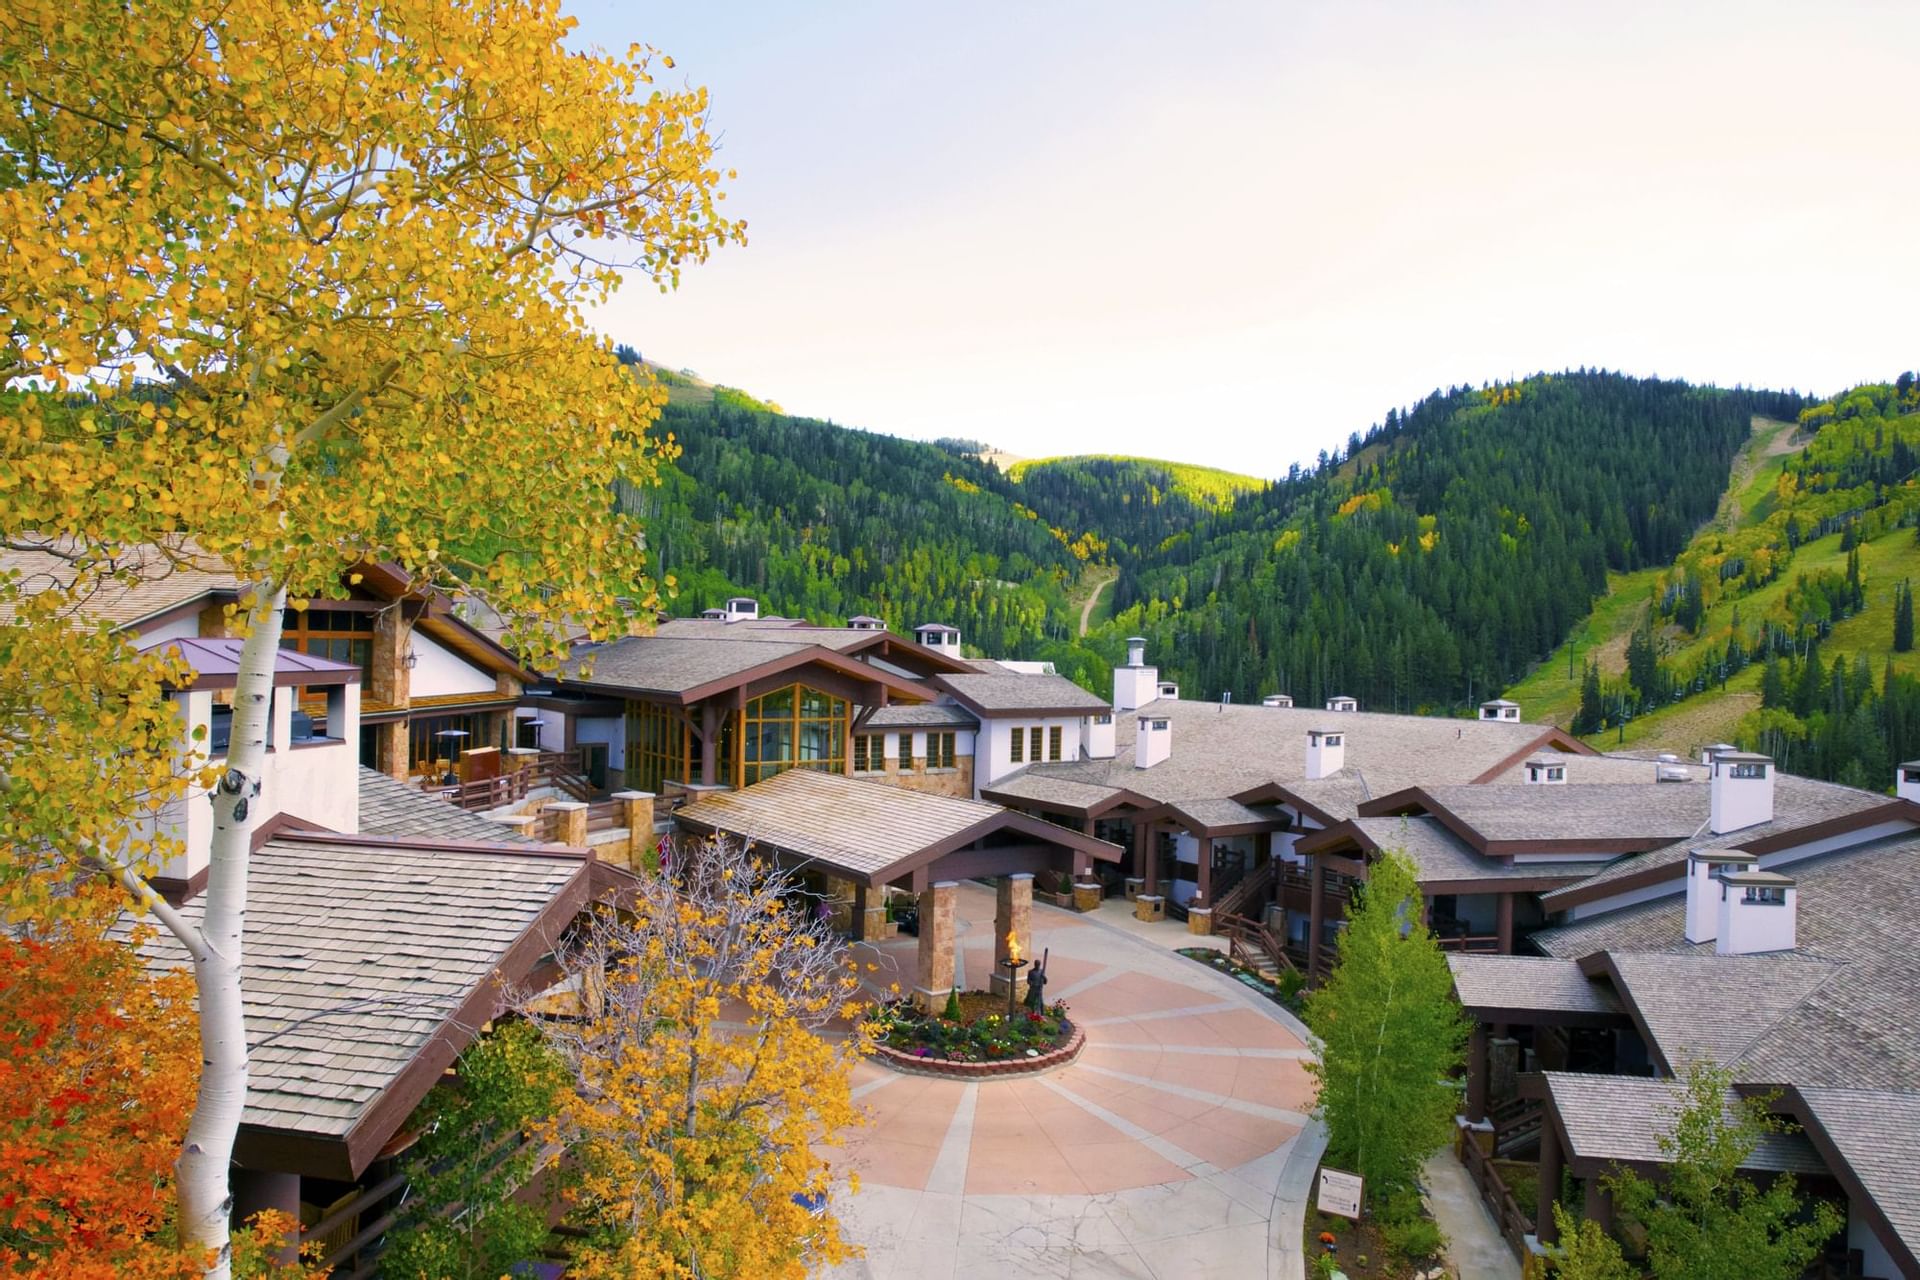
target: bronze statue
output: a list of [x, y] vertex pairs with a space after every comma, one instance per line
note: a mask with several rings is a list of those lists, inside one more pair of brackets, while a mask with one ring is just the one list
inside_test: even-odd
[[1034, 966], [1028, 977], [1028, 987], [1024, 1004], [1029, 1011], [1037, 1014], [1045, 1011], [1043, 994], [1047, 979], [1046, 972], [1047, 959], [1051, 949], [1043, 950], [1042, 962]]

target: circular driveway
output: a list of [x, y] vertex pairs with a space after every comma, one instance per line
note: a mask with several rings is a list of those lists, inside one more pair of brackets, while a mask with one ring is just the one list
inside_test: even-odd
[[[1113, 904], [1087, 917], [1036, 903], [1032, 914], [1033, 951], [1051, 950], [1047, 996], [1065, 1000], [1088, 1042], [1078, 1061], [1037, 1077], [969, 1082], [904, 1075], [870, 1062], [856, 1068], [853, 1092], [870, 1119], [827, 1154], [838, 1170], [858, 1173], [861, 1191], [836, 1199], [840, 1220], [867, 1256], [830, 1274], [842, 1278], [944, 1280], [948, 1277], [1285, 1277], [1299, 1275], [1299, 1222], [1321, 1141], [1307, 1116], [1314, 1095], [1301, 1028], [1273, 1003], [1165, 946], [1181, 938], [1170, 925], [1157, 926], [1151, 941]], [[985, 988], [992, 960], [994, 894], [970, 882], [958, 892], [956, 964], [962, 989]], [[912, 987], [917, 942], [904, 938], [859, 949], [877, 989]]]

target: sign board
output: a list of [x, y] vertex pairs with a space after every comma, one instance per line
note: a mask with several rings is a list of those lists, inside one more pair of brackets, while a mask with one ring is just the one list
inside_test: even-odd
[[1317, 1208], [1323, 1213], [1355, 1219], [1360, 1218], [1363, 1184], [1363, 1179], [1357, 1174], [1324, 1167], [1319, 1172], [1317, 1200]]

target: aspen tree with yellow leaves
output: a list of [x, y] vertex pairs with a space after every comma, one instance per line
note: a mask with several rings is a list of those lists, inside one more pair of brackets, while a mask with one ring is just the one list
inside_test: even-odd
[[834, 1174], [820, 1151], [857, 1120], [849, 1072], [871, 1043], [858, 982], [845, 945], [813, 910], [795, 877], [737, 840], [683, 841], [669, 856], [670, 873], [648, 877], [622, 912], [605, 911], [557, 958], [575, 1002], [561, 1008], [537, 998], [529, 1008], [567, 1064], [573, 1083], [549, 1135], [567, 1148], [575, 1164], [568, 1193], [572, 1224], [587, 1232], [569, 1272], [593, 1280], [802, 1280], [817, 1267], [841, 1262], [852, 1253], [828, 1205]]
[[[682, 271], [745, 230], [725, 216], [704, 91], [686, 86], [653, 50], [581, 51], [568, 45], [572, 24], [551, 0], [345, 0], [12, 0], [0, 9], [0, 241], [9, 247], [1, 274], [0, 527], [9, 543], [53, 551], [71, 565], [72, 595], [121, 572], [127, 555], [184, 539], [249, 584], [233, 628], [245, 635], [229, 751], [216, 779], [210, 873], [198, 922], [158, 911], [192, 957], [203, 1062], [196, 1105], [176, 1168], [182, 1241], [214, 1255], [207, 1276], [230, 1274], [228, 1169], [248, 1082], [240, 983], [250, 833], [258, 823], [267, 708], [284, 607], [339, 594], [359, 564], [395, 562], [422, 588], [461, 586], [511, 619], [509, 641], [536, 662], [554, 652], [562, 613], [604, 637], [654, 597], [639, 527], [609, 509], [613, 487], [653, 481], [660, 447], [645, 434], [664, 396], [623, 370], [583, 317], [627, 276], [671, 289]], [[115, 849], [88, 829], [51, 832], [44, 848], [9, 837], [8, 858], [104, 859], [122, 882], [157, 909], [141, 877], [152, 851]], [[13, 771], [25, 755], [0, 734], [0, 773], [45, 785], [41, 813], [70, 804], [88, 823], [117, 797], [93, 793], [88, 769]], [[131, 716], [104, 709], [84, 724], [102, 772], [152, 704], [136, 696]], [[21, 667], [0, 678], [7, 689], [32, 688], [50, 672]], [[34, 646], [11, 644], [0, 658], [31, 662]]]

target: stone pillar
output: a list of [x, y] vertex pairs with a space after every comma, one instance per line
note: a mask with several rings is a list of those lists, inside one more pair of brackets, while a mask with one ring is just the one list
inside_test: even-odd
[[540, 820], [537, 814], [520, 814], [497, 820], [503, 825], [530, 839], [538, 839], [535, 829]]
[[1213, 933], [1212, 917], [1214, 912], [1209, 907], [1190, 907], [1188, 913], [1188, 932], [1193, 935], [1207, 936]]
[[276, 1210], [286, 1215], [295, 1225], [283, 1248], [275, 1252], [275, 1261], [287, 1264], [298, 1263], [298, 1223], [300, 1218], [301, 1180], [299, 1174], [234, 1167], [231, 1173], [232, 1208], [231, 1219], [236, 1225], [267, 1209]]
[[923, 1011], [936, 1014], [943, 1008], [954, 984], [955, 909], [958, 884], [952, 881], [942, 881], [933, 884], [918, 896], [919, 922], [918, 953], [914, 1002]]
[[376, 725], [376, 768], [388, 776], [405, 782], [410, 776], [409, 753], [409, 726], [404, 718]]
[[1090, 912], [1098, 909], [1103, 897], [1103, 887], [1097, 880], [1086, 879], [1076, 881], [1073, 886], [1074, 909], [1079, 912]]
[[1025, 978], [1037, 956], [1032, 953], [1031, 910], [1034, 876], [1028, 872], [1003, 876], [997, 885], [994, 936], [994, 967], [990, 980], [990, 990], [1003, 997], [1007, 992], [1009, 979], [1006, 966], [1010, 952], [1008, 943], [1010, 933], [1018, 938], [1022, 958], [1030, 962], [1015, 982], [1015, 1000], [1023, 998], [1027, 986]]
[[1470, 1032], [1466, 1065], [1465, 1119], [1476, 1124], [1485, 1120], [1487, 1115], [1488, 1069], [1488, 1038], [1486, 1024], [1475, 1021]]
[[627, 866], [635, 872], [654, 869], [648, 865], [656, 849], [654, 827], [655, 793], [640, 791], [616, 791], [609, 798], [622, 804], [623, 821], [629, 833], [627, 852]]
[[587, 843], [587, 832], [586, 827], [588, 804], [576, 801], [564, 801], [547, 804], [544, 811], [559, 814], [558, 842], [569, 846], [584, 847]]
[[1538, 1190], [1536, 1206], [1535, 1236], [1544, 1246], [1557, 1243], [1558, 1235], [1551, 1208], [1559, 1197], [1564, 1165], [1563, 1155], [1549, 1106], [1547, 1113], [1543, 1114], [1540, 1132], [1540, 1158], [1538, 1170]]
[[1129, 901], [1135, 901], [1144, 890], [1144, 880], [1140, 877], [1124, 877], [1124, 896]]
[[[506, 750], [503, 769], [504, 773], [517, 773], [531, 766], [536, 762], [540, 752], [538, 748], [511, 746]], [[517, 720], [515, 726], [517, 732]]]
[[1135, 899], [1135, 919], [1150, 923], [1163, 920], [1165, 915], [1164, 898], [1157, 894], [1147, 894], [1143, 893]]
[[412, 623], [403, 616], [407, 607], [404, 602], [398, 602], [376, 612], [368, 669], [365, 674], [365, 698], [394, 707], [407, 707], [410, 702], [410, 669], [406, 664], [406, 656], [411, 646]]
[[1510, 893], [1501, 893], [1497, 899], [1496, 931], [1498, 938], [1499, 953], [1503, 955], [1514, 955], [1514, 896]]
[[854, 937], [860, 941], [877, 942], [886, 937], [887, 912], [884, 889], [873, 888], [856, 882], [854, 886], [853, 918], [854, 922]]
[[1521, 1055], [1518, 1041], [1510, 1037], [1498, 1036], [1490, 1039], [1488, 1047], [1488, 1102], [1496, 1106], [1516, 1096]]

